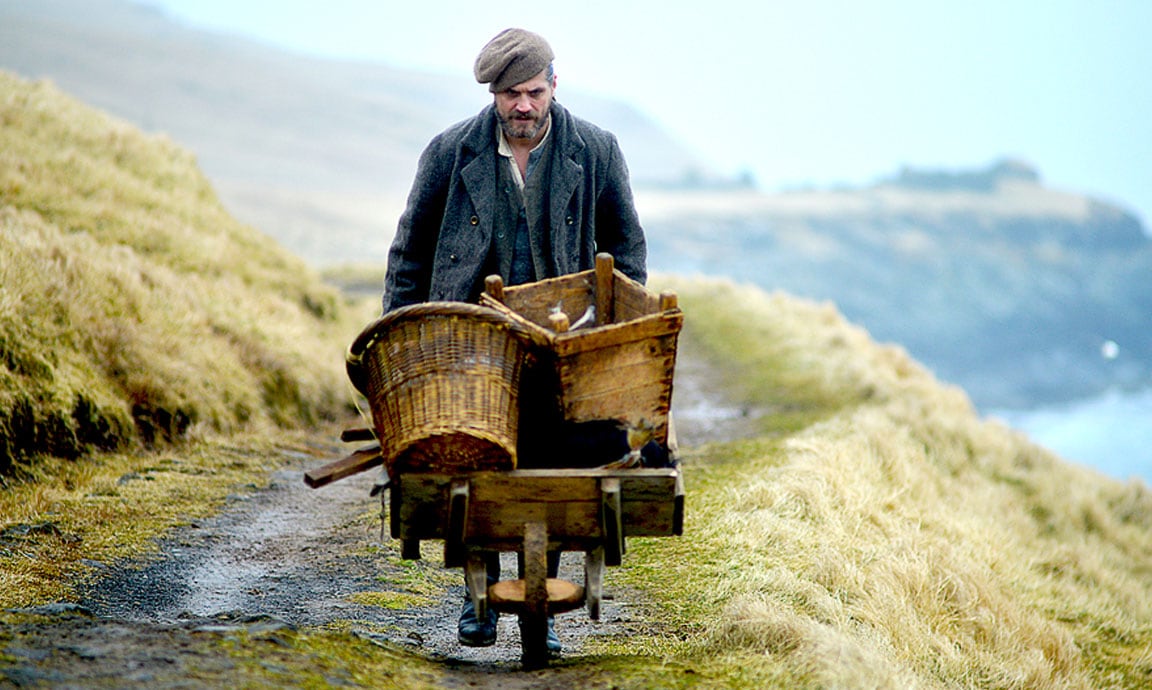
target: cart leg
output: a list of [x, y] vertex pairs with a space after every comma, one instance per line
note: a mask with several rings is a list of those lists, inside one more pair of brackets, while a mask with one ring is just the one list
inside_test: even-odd
[[478, 553], [469, 553], [465, 567], [465, 577], [468, 591], [478, 619], [483, 620], [487, 617], [488, 595], [488, 580], [487, 565], [482, 555]]
[[467, 524], [470, 498], [470, 487], [467, 480], [459, 479], [452, 482], [449, 494], [449, 510], [448, 523], [444, 539], [444, 561], [445, 567], [460, 567], [465, 565], [465, 551], [464, 547], [465, 525]]
[[602, 588], [605, 564], [605, 555], [603, 546], [598, 546], [585, 553], [585, 600], [591, 620], [600, 620], [600, 608], [602, 597]]
[[545, 524], [540, 521], [525, 524], [524, 553], [524, 574], [525, 596], [524, 606], [520, 618], [520, 625], [523, 661], [526, 666], [539, 666], [547, 661], [547, 626], [548, 604], [547, 581], [547, 559], [546, 555], [547, 533]]
[[401, 558], [407, 560], [418, 560], [421, 558], [420, 539], [403, 539], [401, 542]]
[[623, 534], [620, 479], [613, 477], [601, 479], [601, 522], [604, 536], [605, 552], [605, 563], [610, 566], [619, 566], [622, 562], [622, 555], [625, 551], [625, 543]]

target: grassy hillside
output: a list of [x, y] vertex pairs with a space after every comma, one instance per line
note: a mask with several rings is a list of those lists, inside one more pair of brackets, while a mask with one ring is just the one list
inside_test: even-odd
[[291, 427], [333, 418], [348, 400], [341, 349], [355, 335], [358, 324], [336, 291], [328, 287], [300, 260], [226, 213], [190, 153], [163, 138], [145, 136], [133, 128], [69, 98], [48, 83], [30, 83], [0, 71], [0, 331], [0, 478], [40, 453], [72, 458], [91, 450], [107, 450], [153, 444], [201, 432], [231, 432], [267, 422]]
[[940, 384], [900, 348], [878, 345], [863, 331], [846, 323], [831, 305], [812, 304], [748, 287], [667, 281], [679, 290], [688, 321], [684, 337], [709, 361], [719, 383], [750, 407], [787, 410], [812, 422], [797, 431], [774, 428], [778, 414], [766, 417], [761, 438], [693, 449], [687, 459], [691, 507], [685, 540], [664, 540], [630, 552], [629, 583], [649, 590], [679, 623], [678, 635], [663, 631], [641, 649], [673, 659], [707, 659], [734, 685], [749, 687], [978, 687], [983, 688], [1146, 687], [1152, 676], [1152, 493], [1144, 483], [1121, 484], [1061, 460], [995, 421], [978, 418], [963, 391]]

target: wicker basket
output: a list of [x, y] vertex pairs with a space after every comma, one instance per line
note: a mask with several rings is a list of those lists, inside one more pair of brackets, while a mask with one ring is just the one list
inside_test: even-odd
[[[528, 330], [536, 343], [546, 343], [540, 358], [550, 370], [544, 386], [552, 388], [560, 417], [564, 422], [585, 423], [612, 420], [630, 426], [654, 427], [653, 440], [667, 445], [676, 346], [683, 319], [674, 293], [655, 294], [615, 269], [610, 254], [597, 255], [595, 269], [505, 289], [498, 277], [491, 278], [480, 304], [500, 310]], [[593, 323], [571, 329], [591, 308], [596, 313]]]
[[524, 329], [506, 316], [486, 307], [456, 302], [430, 302], [396, 309], [369, 325], [355, 340], [347, 354], [347, 369], [354, 386], [367, 397], [386, 466], [390, 474], [411, 470], [462, 471], [515, 469], [517, 461], [517, 436], [520, 375], [526, 354]]

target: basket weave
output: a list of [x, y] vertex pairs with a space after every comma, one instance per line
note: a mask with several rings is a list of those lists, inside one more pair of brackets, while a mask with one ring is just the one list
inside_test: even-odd
[[355, 387], [367, 397], [386, 466], [390, 474], [411, 470], [461, 471], [514, 469], [516, 465], [520, 374], [526, 354], [521, 328], [505, 316], [485, 307], [455, 302], [430, 302], [396, 309], [366, 327], [349, 349], [346, 368]]

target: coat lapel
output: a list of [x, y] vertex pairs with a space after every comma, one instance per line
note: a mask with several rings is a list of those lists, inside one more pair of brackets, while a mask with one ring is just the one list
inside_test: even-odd
[[[468, 243], [478, 251], [486, 251], [490, 242], [494, 216], [496, 212], [495, 145], [494, 117], [490, 106], [482, 112], [477, 126], [473, 128], [461, 143], [462, 165], [460, 175], [465, 191], [475, 212], [477, 222], [474, 226], [476, 232]], [[459, 218], [458, 222], [471, 223], [471, 218]]]
[[557, 126], [554, 156], [552, 163], [552, 186], [550, 198], [550, 208], [552, 253], [556, 275], [562, 275], [579, 269], [572, 267], [578, 264], [580, 255], [579, 229], [569, 211], [569, 203], [582, 182], [584, 174], [583, 166], [579, 162], [581, 153], [585, 145], [569, 118], [566, 109], [554, 103], [552, 110], [553, 121]]

